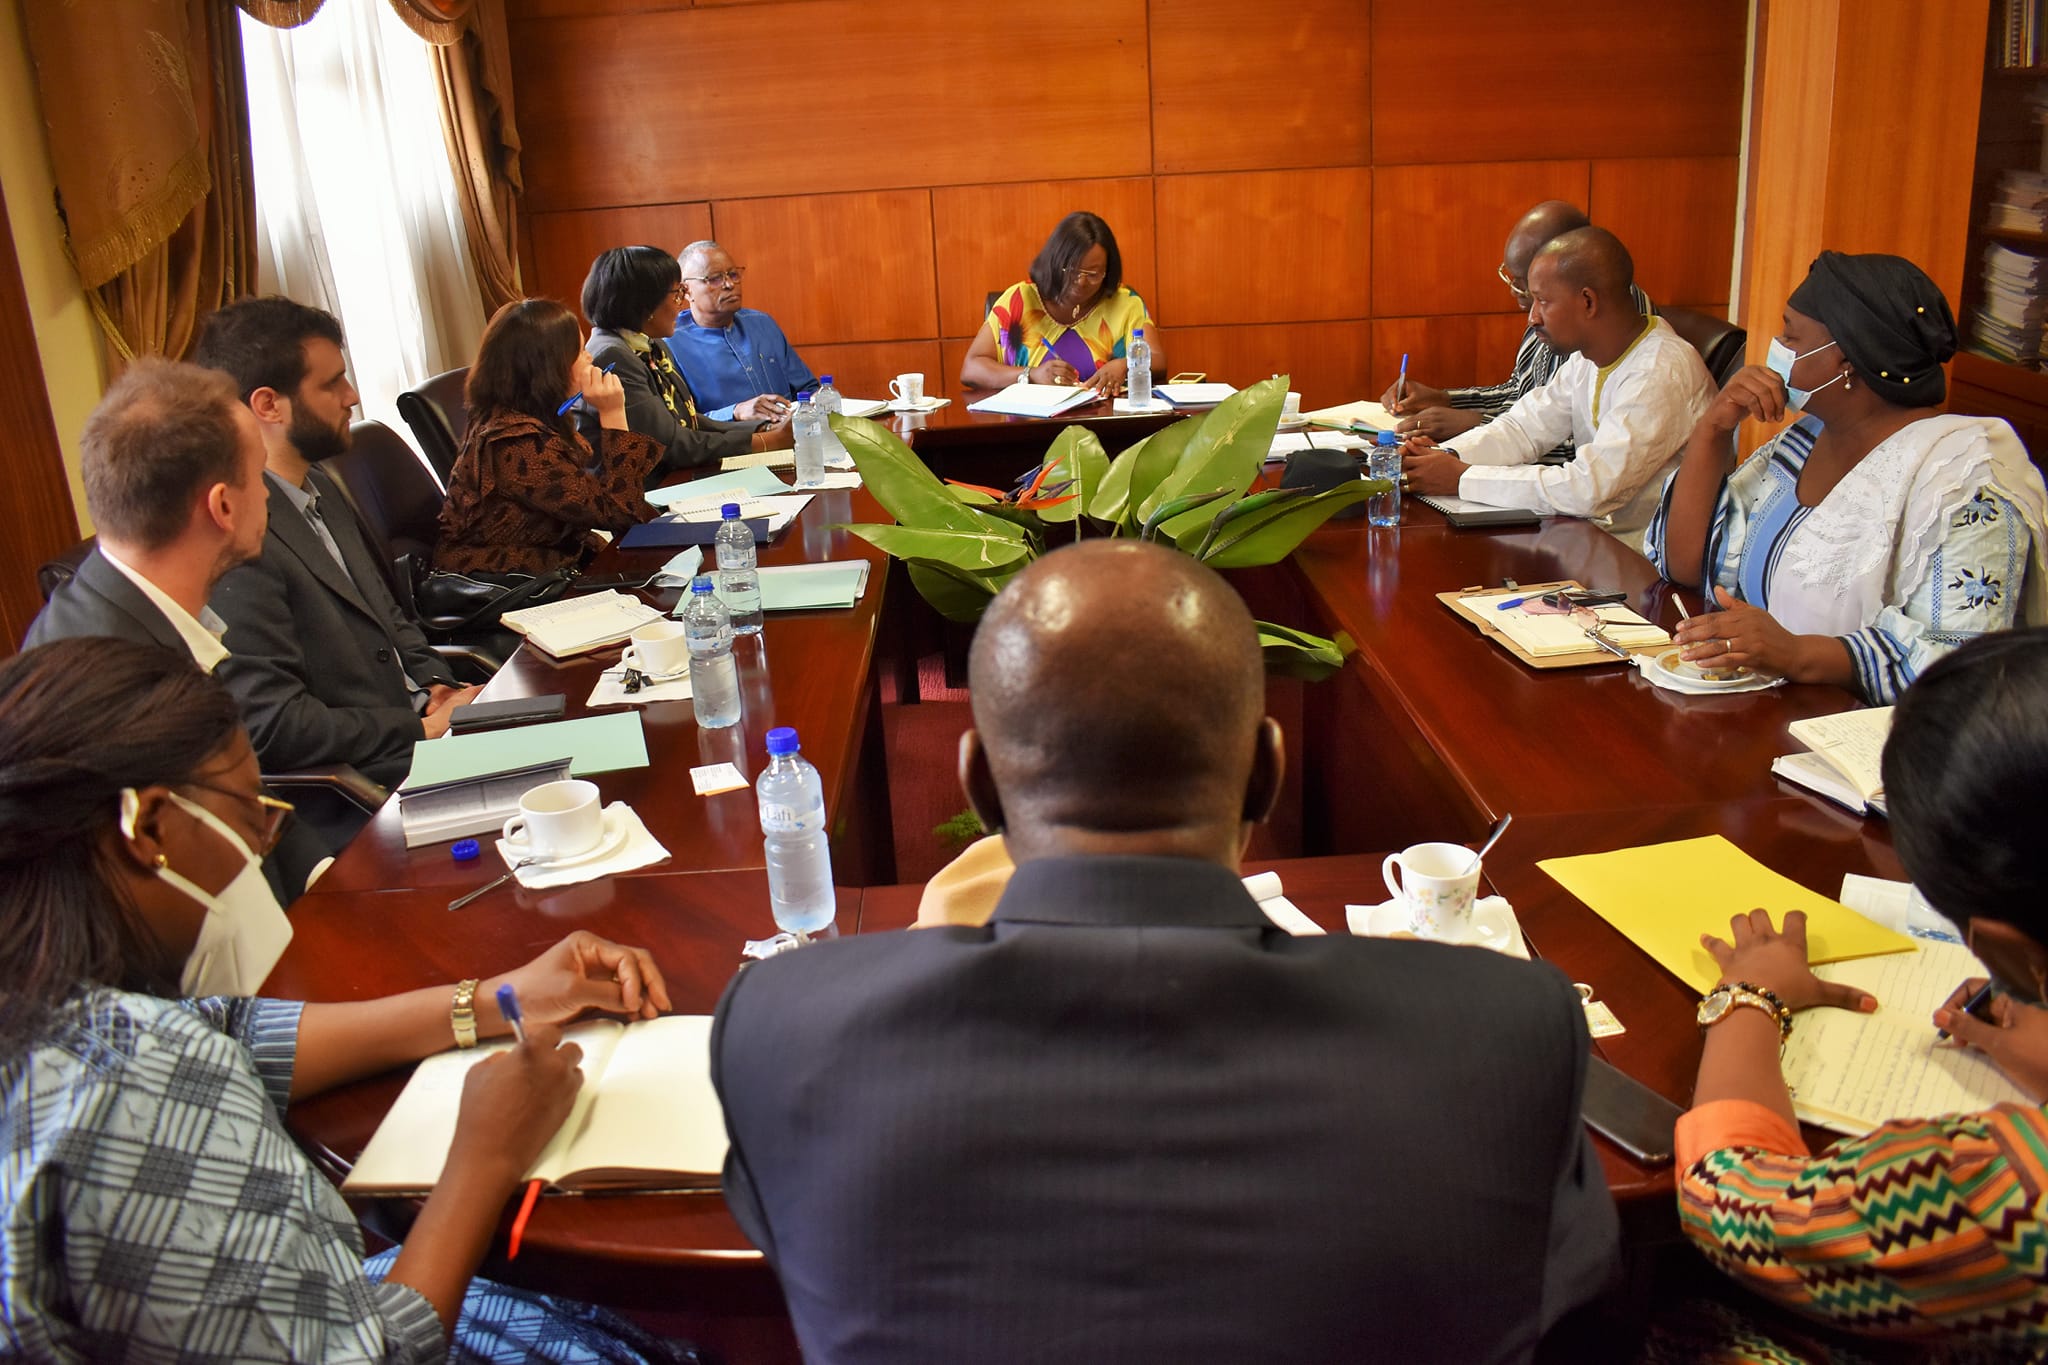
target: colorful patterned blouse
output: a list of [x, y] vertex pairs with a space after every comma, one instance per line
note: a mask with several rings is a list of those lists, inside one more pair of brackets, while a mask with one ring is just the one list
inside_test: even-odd
[[1008, 288], [989, 310], [986, 325], [994, 335], [1002, 362], [1028, 368], [1043, 363], [1050, 354], [1066, 361], [1082, 379], [1090, 376], [1105, 363], [1125, 357], [1131, 331], [1152, 326], [1143, 300], [1127, 286], [1120, 286], [1113, 295], [1096, 303], [1070, 327], [1055, 321], [1046, 310], [1035, 285], [1027, 280]]
[[1730, 1100], [1704, 1103], [1681, 1118], [1678, 1135], [1680, 1221], [1687, 1236], [1727, 1275], [1776, 1304], [1860, 1335], [1911, 1339], [1941, 1346], [1945, 1358], [2033, 1360], [2048, 1350], [2048, 1231], [2040, 1212], [2048, 1190], [2048, 1113], [2008, 1103], [1980, 1113], [1897, 1121], [1809, 1156], [1797, 1130], [1762, 1104]]
[[643, 497], [644, 481], [665, 451], [653, 437], [630, 431], [603, 430], [596, 458], [582, 438], [526, 414], [498, 412], [471, 423], [449, 479], [433, 567], [451, 572], [544, 574], [562, 566], [584, 562], [595, 547], [588, 533], [594, 528], [620, 533], [659, 514]]

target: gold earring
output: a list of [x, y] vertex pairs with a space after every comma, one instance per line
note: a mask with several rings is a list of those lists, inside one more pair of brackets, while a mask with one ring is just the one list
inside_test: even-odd
[[154, 859], [155, 866], [160, 869], [167, 867], [167, 856], [159, 852]]

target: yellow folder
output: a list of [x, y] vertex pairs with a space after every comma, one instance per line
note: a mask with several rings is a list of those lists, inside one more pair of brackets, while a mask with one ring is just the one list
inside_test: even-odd
[[1547, 859], [1537, 865], [1677, 977], [1704, 993], [1720, 979], [1720, 968], [1698, 940], [1708, 933], [1727, 940], [1732, 916], [1757, 908], [1767, 909], [1781, 928], [1786, 912], [1797, 909], [1807, 913], [1809, 961], [1819, 963], [1913, 949], [1913, 941], [1767, 868], [1720, 835], [1710, 836], [1602, 853]]

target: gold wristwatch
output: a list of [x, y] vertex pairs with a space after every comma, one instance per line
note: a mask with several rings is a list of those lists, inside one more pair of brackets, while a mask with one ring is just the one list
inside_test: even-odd
[[478, 1040], [473, 1004], [476, 991], [479, 985], [479, 979], [469, 979], [460, 983], [455, 989], [451, 1010], [451, 1024], [457, 1048], [464, 1049], [474, 1048]]
[[1703, 1030], [1729, 1017], [1735, 1008], [1745, 1006], [1756, 1008], [1771, 1016], [1778, 1026], [1782, 1041], [1790, 1035], [1793, 1013], [1775, 993], [1746, 981], [1721, 984], [1701, 999], [1697, 1012], [1697, 1022]]

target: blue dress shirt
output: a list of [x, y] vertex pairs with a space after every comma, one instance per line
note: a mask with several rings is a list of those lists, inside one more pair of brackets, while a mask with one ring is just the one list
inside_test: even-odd
[[726, 328], [703, 328], [685, 311], [670, 339], [670, 349], [693, 393], [706, 409], [704, 415], [719, 420], [734, 420], [733, 406], [763, 393], [793, 398], [798, 392], [816, 387], [818, 381], [790, 345], [780, 327], [764, 311], [740, 309]]

